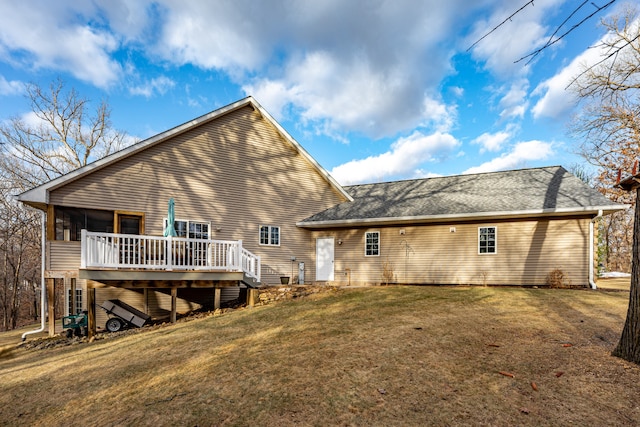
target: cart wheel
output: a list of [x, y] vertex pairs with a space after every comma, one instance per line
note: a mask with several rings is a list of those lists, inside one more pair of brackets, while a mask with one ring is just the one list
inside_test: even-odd
[[106, 323], [106, 329], [110, 332], [116, 332], [122, 329], [123, 327], [123, 323], [120, 319], [116, 318], [110, 318]]
[[73, 329], [66, 329], [65, 334], [66, 334], [66, 338], [70, 339], [71, 338], [73, 337]]

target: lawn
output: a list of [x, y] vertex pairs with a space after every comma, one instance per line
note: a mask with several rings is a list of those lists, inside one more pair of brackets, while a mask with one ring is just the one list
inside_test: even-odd
[[623, 327], [629, 292], [469, 287], [379, 287], [371, 288], [332, 290], [303, 298], [178, 323], [127, 336], [44, 350], [17, 349], [0, 359], [0, 424], [53, 426], [72, 425], [251, 425], [272, 426], [305, 425], [495, 425], [635, 425], [640, 418], [640, 366], [609, 356]]

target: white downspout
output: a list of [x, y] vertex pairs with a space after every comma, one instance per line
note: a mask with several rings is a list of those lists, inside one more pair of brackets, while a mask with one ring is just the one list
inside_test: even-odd
[[25, 341], [27, 335], [32, 334], [43, 332], [45, 329], [45, 303], [46, 299], [45, 272], [46, 236], [46, 214], [43, 210], [42, 215], [41, 234], [42, 232], [41, 241], [41, 325], [40, 329], [35, 330], [26, 332], [22, 335], [22, 341]]
[[594, 223], [603, 215], [603, 211], [599, 210], [596, 216], [591, 219], [589, 226], [589, 280], [589, 284], [592, 289], [597, 289], [597, 286], [594, 280], [594, 268], [596, 267], [594, 257]]

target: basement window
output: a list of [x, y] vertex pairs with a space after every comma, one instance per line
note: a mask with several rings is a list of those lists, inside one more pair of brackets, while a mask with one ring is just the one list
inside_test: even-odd
[[497, 251], [497, 227], [479, 227], [478, 236], [478, 254], [495, 254]]
[[259, 230], [259, 241], [261, 245], [265, 245], [278, 246], [280, 245], [280, 227], [274, 226], [264, 225], [260, 225]]
[[73, 308], [73, 301], [71, 289], [67, 289], [67, 304], [69, 315], [77, 315], [82, 313], [82, 300], [83, 294], [82, 289], [78, 288], [75, 291], [75, 301], [76, 305]]

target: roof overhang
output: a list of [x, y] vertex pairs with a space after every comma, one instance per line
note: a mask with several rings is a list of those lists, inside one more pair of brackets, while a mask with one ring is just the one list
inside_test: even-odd
[[152, 137], [139, 142], [126, 148], [59, 177], [16, 196], [17, 200], [30, 206], [44, 210], [48, 204], [49, 192], [89, 174], [150, 147], [190, 130], [198, 126], [246, 106], [250, 106], [261, 114], [268, 122], [272, 124], [285, 140], [289, 142], [299, 154], [309, 162], [335, 189], [349, 201], [354, 200], [331, 175], [315, 161], [307, 151], [287, 132], [282, 127], [252, 96], [248, 97], [187, 122]]
[[610, 205], [579, 208], [549, 209], [497, 212], [486, 212], [462, 214], [455, 214], [376, 218], [320, 221], [302, 221], [295, 223], [298, 227], [311, 229], [324, 228], [340, 228], [364, 226], [421, 224], [436, 223], [461, 222], [534, 218], [568, 216], [577, 216], [594, 217], [600, 214], [604, 215], [629, 208], [631, 205]]
[[625, 179], [616, 184], [615, 187], [621, 188], [622, 189], [626, 191], [631, 191], [640, 187], [640, 174], [636, 174]]

